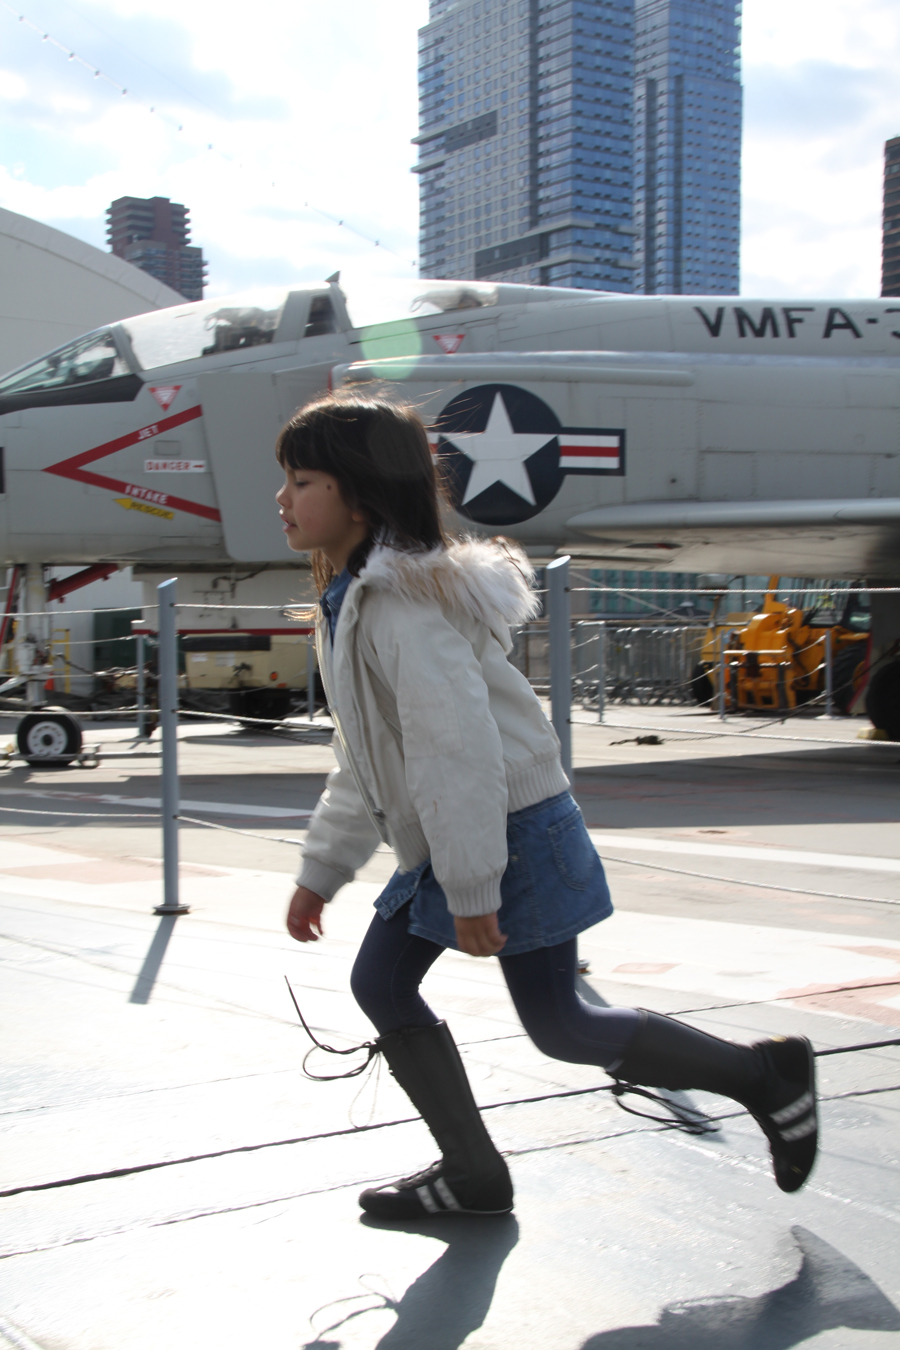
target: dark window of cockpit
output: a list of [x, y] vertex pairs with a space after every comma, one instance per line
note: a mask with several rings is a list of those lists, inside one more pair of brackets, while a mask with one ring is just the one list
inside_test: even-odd
[[273, 341], [281, 311], [267, 311], [257, 307], [222, 307], [208, 317], [206, 326], [213, 339], [201, 349], [201, 355], [208, 356], [223, 352], [234, 351], [269, 343]]
[[313, 296], [311, 301], [304, 336], [308, 337], [333, 334], [338, 331], [335, 312], [330, 296], [326, 295]]
[[123, 402], [133, 401], [142, 387], [141, 378], [131, 370], [123, 352], [119, 350], [113, 330], [103, 329], [86, 335], [13, 372], [0, 379], [0, 415], [31, 408]]
[[111, 332], [102, 330], [87, 335], [10, 374], [0, 381], [0, 398], [35, 392], [61, 390], [113, 379], [130, 374], [129, 368], [117, 351]]

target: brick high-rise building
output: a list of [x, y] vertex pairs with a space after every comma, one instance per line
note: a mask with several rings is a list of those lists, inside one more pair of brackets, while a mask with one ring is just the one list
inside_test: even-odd
[[114, 201], [107, 210], [107, 239], [111, 252], [145, 271], [192, 301], [202, 299], [206, 273], [202, 249], [190, 244], [189, 210], [184, 206], [161, 196], [148, 199], [123, 197]]
[[900, 297], [900, 137], [895, 137], [885, 143], [882, 254], [882, 296]]

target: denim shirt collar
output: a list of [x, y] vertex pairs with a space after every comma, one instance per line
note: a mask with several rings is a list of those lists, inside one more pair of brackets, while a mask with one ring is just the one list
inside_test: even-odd
[[340, 612], [347, 590], [353, 578], [346, 567], [342, 572], [331, 580], [319, 599], [322, 612], [328, 623], [331, 639], [333, 645], [335, 633]]

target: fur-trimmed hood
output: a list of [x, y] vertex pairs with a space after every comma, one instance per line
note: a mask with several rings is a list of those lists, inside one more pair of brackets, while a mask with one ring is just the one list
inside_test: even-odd
[[501, 542], [465, 537], [447, 546], [412, 554], [380, 545], [373, 549], [359, 578], [363, 585], [374, 590], [389, 591], [435, 601], [443, 606], [472, 616], [495, 631], [520, 624], [535, 617], [540, 607], [539, 597], [533, 592], [534, 571], [522, 550], [505, 540]]

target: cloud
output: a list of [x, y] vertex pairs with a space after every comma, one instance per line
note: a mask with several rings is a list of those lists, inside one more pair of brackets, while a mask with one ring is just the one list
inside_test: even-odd
[[859, 69], [825, 61], [802, 61], [792, 67], [770, 64], [750, 67], [745, 76], [747, 83], [745, 98], [747, 120], [755, 135], [818, 141], [844, 135], [849, 127], [867, 120], [877, 108], [892, 100], [894, 91], [888, 72]]
[[[210, 294], [243, 287], [255, 271], [261, 282], [326, 276], [349, 257], [370, 258], [377, 274], [388, 266], [399, 276], [415, 276], [419, 203], [410, 140], [417, 130], [416, 30], [427, 18], [427, 0], [393, 0], [389, 8], [348, 0], [337, 10], [299, 0], [274, 0], [257, 11], [253, 23], [224, 23], [221, 4], [105, 0], [24, 1], [26, 17], [103, 73], [99, 78], [0, 10], [6, 65], [19, 76], [0, 131], [0, 202], [105, 247], [104, 212], [117, 195], [163, 195], [186, 203], [191, 211], [194, 242], [203, 246], [210, 265]], [[350, 227], [383, 243], [379, 249], [352, 233]], [[124, 97], [102, 77], [107, 76], [129, 90]], [[313, 207], [347, 223], [332, 224]]]
[[[38, 34], [0, 7], [4, 67], [0, 74], [0, 204], [57, 226], [105, 248], [104, 209], [118, 195], [166, 195], [190, 206], [194, 238], [209, 258], [212, 295], [247, 285], [325, 275], [354, 260], [377, 275], [413, 276], [418, 234], [418, 197], [410, 138], [417, 132], [417, 28], [427, 21], [428, 0], [345, 0], [329, 7], [318, 0], [270, 0], [233, 20], [216, 0], [18, 0]], [[742, 290], [778, 296], [877, 294], [880, 283], [881, 168], [883, 140], [900, 132], [900, 3], [888, 0], [755, 0], [745, 5]], [[351, 227], [387, 246], [377, 249], [351, 232]], [[65, 53], [40, 39], [44, 31], [64, 45]], [[89, 63], [91, 70], [68, 58], [69, 50]], [[333, 225], [315, 207], [347, 224]], [[106, 77], [129, 90], [124, 98]]]
[[27, 95], [28, 84], [20, 74], [7, 70], [0, 70], [0, 99], [10, 102], [19, 101]]
[[900, 84], [900, 8], [891, 0], [757, 0], [745, 7], [743, 41], [745, 105], [742, 176], [742, 292], [749, 295], [798, 296], [878, 295], [880, 287], [883, 142], [900, 131], [900, 110], [895, 93]]

